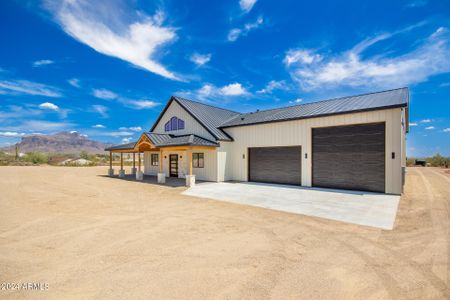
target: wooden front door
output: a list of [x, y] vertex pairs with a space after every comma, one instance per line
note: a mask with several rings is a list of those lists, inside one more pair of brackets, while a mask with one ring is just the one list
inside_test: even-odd
[[169, 173], [170, 177], [178, 177], [178, 155], [176, 154], [170, 154], [169, 157], [169, 162], [170, 160], [169, 167]]

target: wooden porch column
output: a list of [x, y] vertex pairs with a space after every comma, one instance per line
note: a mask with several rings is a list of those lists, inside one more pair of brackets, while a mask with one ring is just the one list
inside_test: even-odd
[[135, 169], [135, 152], [133, 152], [133, 169]]
[[121, 170], [123, 170], [123, 153], [122, 152], [120, 153], [121, 159]]
[[110, 169], [112, 169], [112, 152], [111, 150], [109, 154], [110, 162]]
[[138, 171], [141, 172], [141, 154], [142, 153], [138, 152]]
[[189, 175], [192, 175], [192, 165], [193, 167], [192, 160], [192, 150], [188, 150], [188, 154], [189, 158], [188, 157], [189, 169]]

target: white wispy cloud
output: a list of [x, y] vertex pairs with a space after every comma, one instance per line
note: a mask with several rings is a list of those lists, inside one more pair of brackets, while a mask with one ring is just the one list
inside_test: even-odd
[[414, 127], [412, 126], [418, 126], [418, 123], [414, 122], [410, 122], [409, 125], [410, 126]]
[[436, 128], [433, 126], [429, 126], [424, 129], [428, 130], [432, 130]]
[[26, 80], [0, 80], [0, 94], [21, 95], [43, 96], [48, 97], [62, 97], [61, 92], [57, 88], [47, 85]]
[[204, 54], [194, 53], [190, 56], [190, 60], [198, 66], [201, 66], [207, 63], [211, 60], [212, 55], [208, 53], [209, 54]]
[[160, 105], [160, 103], [154, 101], [148, 100], [138, 100], [124, 99], [120, 99], [120, 103], [121, 102], [126, 106], [133, 109], [150, 109]]
[[133, 127], [120, 127], [119, 130], [124, 131], [128, 131], [128, 130], [136, 132], [141, 132], [142, 130], [143, 129], [139, 126], [135, 126]]
[[108, 132], [103, 134], [103, 135], [108, 136], [118, 137], [127, 136], [131, 136], [135, 134], [133, 132], [121, 131], [116, 131], [114, 132]]
[[127, 107], [134, 109], [151, 109], [161, 104], [159, 103], [151, 100], [145, 99], [140, 99], [138, 100], [134, 99], [130, 99], [126, 97], [121, 96], [114, 92], [106, 89], [93, 89], [93, 90], [92, 94], [96, 97], [101, 99], [110, 100], [114, 100], [122, 104]]
[[39, 60], [35, 61], [32, 63], [33, 67], [39, 67], [52, 64], [55, 62], [53, 60], [45, 59], [43, 60]]
[[442, 132], [450, 132], [450, 128], [446, 128], [442, 130], [444, 131]]
[[233, 96], [244, 95], [248, 93], [246, 89], [239, 83], [232, 83], [230, 84], [225, 86], [221, 88], [220, 89], [220, 93], [226, 96]]
[[105, 118], [109, 117], [108, 112], [109, 108], [103, 105], [95, 104], [97, 105], [92, 105], [92, 111], [97, 113], [100, 114], [101, 117]]
[[80, 80], [76, 78], [72, 78], [72, 79], [67, 80], [68, 83], [74, 87], [78, 88], [82, 87], [80, 85]]
[[0, 136], [9, 137], [18, 137], [23, 136], [26, 134], [24, 133], [15, 132], [9, 131], [5, 131], [7, 132], [0, 132]]
[[42, 120], [28, 120], [17, 126], [18, 131], [19, 130], [29, 130], [31, 129], [35, 131], [46, 132], [52, 131], [52, 132], [56, 131], [65, 130], [74, 126], [76, 126], [72, 123], [68, 122], [54, 122]]
[[421, 122], [419, 123], [430, 123], [433, 121], [430, 119], [424, 119], [419, 121]]
[[135, 11], [128, 7], [129, 2], [107, 1], [96, 1], [94, 6], [88, 1], [67, 0], [63, 1], [48, 0], [45, 5], [53, 14], [57, 22], [66, 33], [80, 42], [103, 54], [121, 59], [141, 68], [170, 79], [178, 80], [179, 78], [156, 60], [155, 56], [159, 48], [175, 40], [176, 36], [174, 28], [163, 26], [164, 14], [159, 10], [153, 16], [149, 16], [141, 11]]
[[364, 40], [351, 49], [342, 53], [331, 55], [324, 53], [320, 53], [312, 49], [292, 49], [286, 52], [284, 63], [292, 78], [305, 90], [332, 88], [339, 86], [360, 87], [371, 87], [390, 88], [409, 85], [425, 81], [431, 76], [442, 73], [450, 72], [450, 35], [448, 29], [440, 27], [432, 34], [424, 39], [412, 50], [401, 55], [392, 56], [382, 53], [378, 53], [370, 55], [362, 55], [364, 51], [380, 41], [390, 39], [401, 33], [408, 32], [421, 25], [417, 25], [389, 34], [383, 34], [373, 38]]
[[120, 141], [124, 144], [126, 144], [131, 142], [132, 138], [128, 137], [129, 138], [124, 138]]
[[109, 90], [105, 89], [93, 89], [92, 94], [97, 98], [109, 100], [118, 98], [118, 95], [115, 93]]
[[103, 125], [101, 124], [97, 124], [95, 125], [91, 126], [94, 128], [107, 128]]
[[263, 26], [264, 20], [261, 16], [257, 18], [255, 22], [251, 23], [247, 23], [242, 27], [244, 28], [234, 28], [230, 30], [227, 36], [228, 41], [232, 42], [236, 41], [239, 37], [248, 35], [249, 32], [260, 27], [262, 24]]
[[57, 111], [59, 110], [59, 107], [56, 105], [52, 103], [48, 102], [44, 102], [39, 105], [39, 108], [43, 109], [47, 109]]
[[196, 90], [192, 91], [180, 91], [176, 93], [179, 95], [185, 97], [197, 99], [197, 100], [208, 101], [215, 97], [226, 97], [247, 96], [251, 94], [246, 89], [241, 83], [236, 82], [220, 87], [208, 83], [203, 85], [202, 87]]
[[303, 100], [304, 99], [298, 98], [296, 99], [288, 102], [291, 104], [298, 104], [302, 102]]
[[267, 85], [262, 89], [257, 91], [257, 93], [266, 94], [271, 93], [275, 90], [285, 90], [289, 89], [289, 88], [285, 81], [283, 80], [280, 81], [272, 80], [267, 83]]
[[247, 13], [251, 10], [257, 1], [258, 0], [240, 0], [239, 3], [241, 10]]

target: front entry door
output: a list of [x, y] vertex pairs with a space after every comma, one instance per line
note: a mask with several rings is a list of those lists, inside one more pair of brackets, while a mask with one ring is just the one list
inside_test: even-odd
[[170, 162], [169, 166], [170, 170], [169, 169], [170, 177], [178, 177], [178, 155], [176, 154], [170, 154], [169, 157]]

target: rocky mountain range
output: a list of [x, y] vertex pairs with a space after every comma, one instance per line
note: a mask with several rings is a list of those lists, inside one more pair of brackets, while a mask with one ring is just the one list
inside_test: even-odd
[[[103, 150], [113, 144], [105, 143], [88, 139], [87, 137], [76, 132], [61, 132], [51, 135], [30, 135], [22, 137], [21, 143], [18, 143], [19, 147], [19, 152], [23, 153], [35, 151], [50, 153], [56, 153], [79, 154], [82, 150], [92, 154], [99, 153], [105, 153]], [[0, 148], [2, 151], [14, 153], [15, 151], [15, 144], [4, 148]]]

